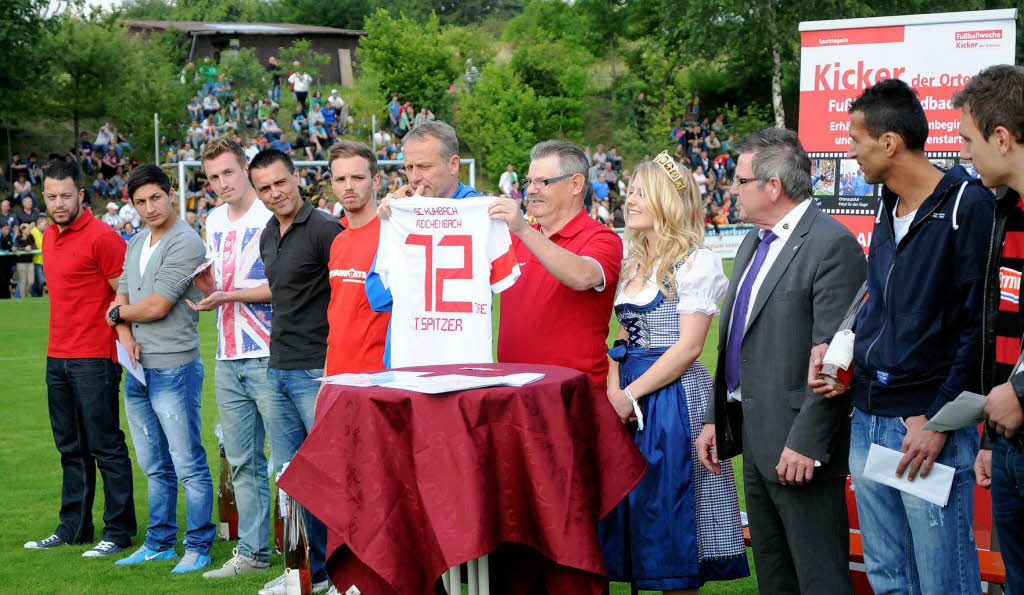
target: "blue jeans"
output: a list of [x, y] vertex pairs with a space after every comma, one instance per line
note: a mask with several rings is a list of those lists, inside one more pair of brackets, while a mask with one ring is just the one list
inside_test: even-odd
[[185, 535], [185, 550], [208, 555], [217, 529], [211, 519], [213, 504], [213, 484], [205, 450], [202, 444], [200, 407], [204, 372], [200, 358], [189, 363], [169, 368], [150, 368], [144, 370], [147, 385], [143, 385], [130, 375], [126, 375], [125, 394], [125, 409], [139, 465], [147, 476], [148, 500], [150, 515], [145, 542], [146, 547], [158, 551], [175, 547], [177, 529], [176, 510], [179, 478], [185, 493], [187, 529]]
[[239, 536], [238, 549], [241, 554], [268, 563], [271, 552], [269, 544], [270, 516], [270, 493], [267, 460], [264, 448], [265, 438], [264, 415], [270, 406], [271, 392], [267, 377], [267, 357], [232, 360], [217, 360], [215, 371], [215, 389], [219, 418], [224, 437], [224, 446], [231, 473], [239, 515]]
[[900, 451], [908, 430], [902, 418], [874, 416], [855, 408], [852, 421], [849, 465], [854, 485], [867, 573], [872, 589], [879, 595], [891, 593], [930, 594], [979, 593], [981, 580], [973, 528], [973, 498], [975, 479], [973, 466], [980, 444], [977, 428], [973, 426], [950, 432], [936, 462], [955, 468], [955, 475], [947, 506], [940, 507], [882, 484], [864, 479], [863, 473], [871, 443]]
[[1024, 449], [1015, 447], [1004, 438], [1000, 437], [994, 441], [992, 456], [992, 481], [991, 485], [993, 512], [993, 519], [996, 526], [999, 544], [1006, 570], [1007, 581], [1004, 592], [1008, 595], [1024, 595]]
[[34, 281], [31, 292], [34, 297], [40, 297], [44, 295], [45, 281], [45, 276], [43, 264], [34, 264]]
[[[323, 376], [323, 369], [294, 370], [268, 367], [267, 375], [271, 392], [270, 404], [264, 418], [271, 441], [272, 456], [275, 473], [286, 462], [291, 460], [313, 427], [316, 400], [321, 384], [314, 379]], [[326, 526], [306, 511], [306, 525], [309, 550], [311, 577], [314, 583], [327, 579], [325, 560], [327, 535]]]

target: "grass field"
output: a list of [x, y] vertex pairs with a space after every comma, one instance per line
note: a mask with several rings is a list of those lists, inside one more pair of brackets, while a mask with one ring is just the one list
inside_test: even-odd
[[[85, 546], [70, 546], [51, 551], [23, 550], [23, 542], [48, 536], [56, 526], [60, 497], [61, 471], [49, 424], [44, 377], [49, 302], [45, 297], [0, 302], [0, 320], [4, 320], [4, 329], [0, 335], [3, 388], [0, 392], [0, 471], [3, 486], [0, 516], [0, 541], [4, 562], [0, 580], [0, 593], [100, 593], [104, 594], [209, 592], [254, 594], [263, 583], [281, 572], [282, 560], [276, 556], [269, 573], [214, 582], [202, 579], [199, 573], [188, 575], [170, 575], [174, 562], [164, 562], [138, 567], [115, 567], [110, 559], [81, 559]], [[216, 416], [213, 376], [216, 331], [213, 313], [204, 313], [199, 327], [206, 374], [203, 395], [203, 436], [215, 480], [218, 476], [216, 440], [213, 433]], [[140, 528], [135, 547], [143, 540], [148, 516], [145, 477], [136, 465], [134, 479], [136, 509]], [[708, 584], [705, 593], [757, 593], [755, 580], [751, 578], [741, 581]], [[217, 567], [231, 556], [232, 542], [216, 541], [211, 555]], [[718, 327], [716, 318], [702, 360], [712, 369]], [[100, 485], [93, 515], [98, 539], [102, 530], [102, 493]], [[612, 595], [629, 595], [628, 585], [613, 584]], [[179, 496], [179, 519], [184, 530], [184, 498]], [[121, 406], [121, 427], [128, 431]], [[134, 463], [134, 451], [129, 438], [128, 443]], [[179, 555], [183, 538], [179, 533]]]

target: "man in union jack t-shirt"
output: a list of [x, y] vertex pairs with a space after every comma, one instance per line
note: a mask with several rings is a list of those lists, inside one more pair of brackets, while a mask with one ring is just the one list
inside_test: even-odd
[[205, 578], [223, 578], [268, 570], [271, 552], [269, 543], [270, 501], [268, 467], [264, 453], [265, 423], [274, 423], [269, 417], [270, 389], [267, 377], [271, 323], [271, 293], [259, 249], [260, 237], [272, 214], [258, 198], [247, 176], [247, 162], [242, 148], [232, 140], [214, 139], [208, 142], [202, 158], [203, 169], [211, 187], [225, 203], [209, 212], [206, 234], [207, 260], [213, 263], [195, 278], [195, 285], [207, 296], [197, 304], [189, 304], [196, 310], [217, 310], [218, 339], [216, 357], [215, 391], [226, 456], [230, 464], [238, 511], [238, 545], [234, 555], [222, 568], [205, 572]]

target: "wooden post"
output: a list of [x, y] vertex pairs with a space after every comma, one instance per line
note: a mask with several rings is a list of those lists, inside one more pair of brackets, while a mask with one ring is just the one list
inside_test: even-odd
[[338, 49], [339, 67], [339, 79], [342, 86], [351, 89], [354, 85], [354, 78], [352, 62], [352, 54], [350, 49], [342, 48]]

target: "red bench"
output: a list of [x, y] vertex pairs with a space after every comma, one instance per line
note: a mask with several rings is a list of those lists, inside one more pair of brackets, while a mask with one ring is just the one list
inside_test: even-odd
[[[1000, 552], [991, 551], [992, 529], [992, 514], [990, 491], [975, 486], [974, 530], [978, 553], [982, 582], [1001, 585], [1005, 583], [1005, 569]], [[850, 552], [849, 559], [851, 563], [850, 574], [857, 595], [873, 593], [868, 582], [863, 566], [864, 560], [863, 550], [854, 492], [848, 478], [846, 495], [850, 525]], [[749, 547], [751, 543], [749, 528], [744, 526], [743, 532], [745, 542]]]

